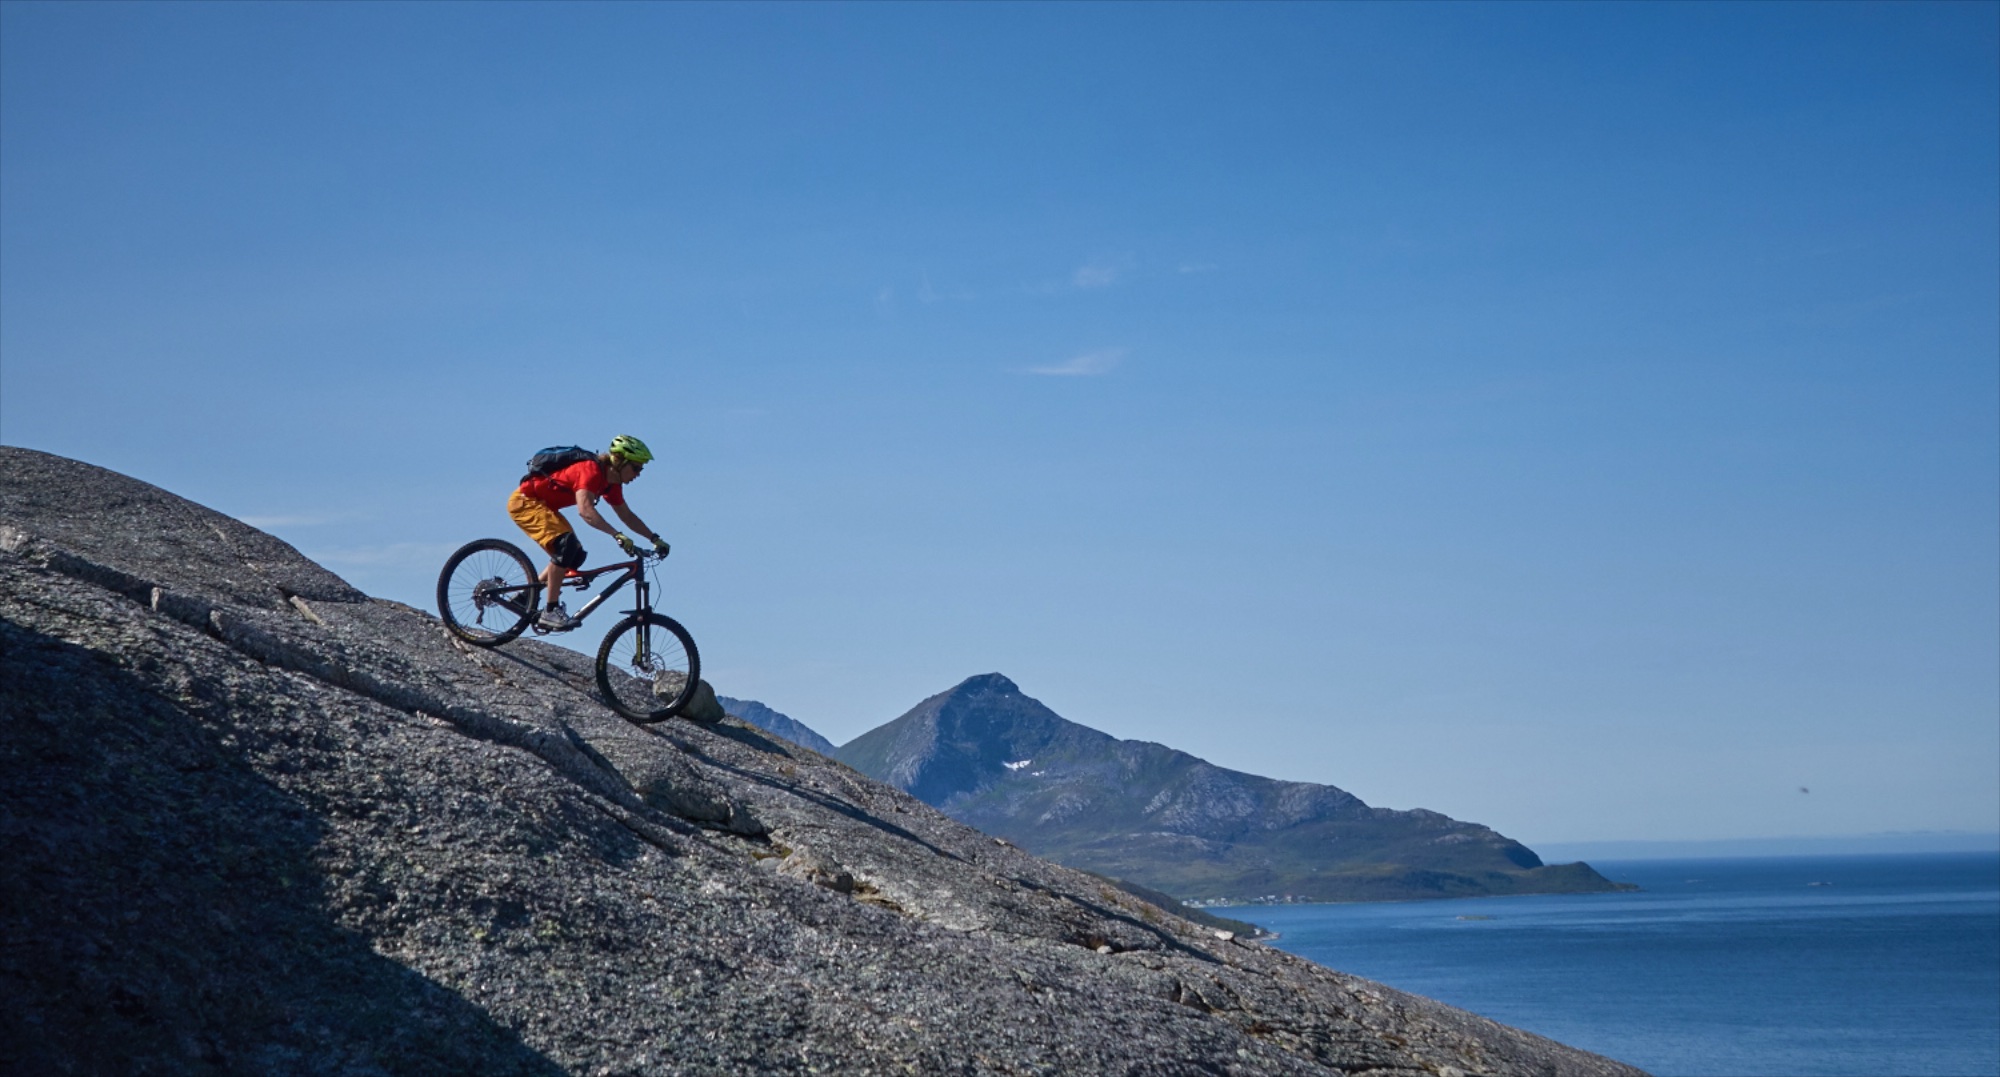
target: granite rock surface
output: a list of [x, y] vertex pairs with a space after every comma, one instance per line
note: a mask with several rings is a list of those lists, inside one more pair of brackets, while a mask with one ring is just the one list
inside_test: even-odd
[[1033, 857], [833, 761], [734, 720], [635, 727], [597, 702], [586, 658], [528, 640], [487, 652], [454, 644], [431, 614], [361, 594], [275, 538], [141, 482], [64, 458], [0, 448], [0, 1045], [0, 1071], [12, 1073], [563, 1074], [921, 1073], [1166, 1074], [1632, 1074], [1624, 1065], [1260, 946], [1225, 938], [1096, 879]]

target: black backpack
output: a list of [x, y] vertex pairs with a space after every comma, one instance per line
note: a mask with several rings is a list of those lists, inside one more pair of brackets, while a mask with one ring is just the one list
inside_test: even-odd
[[544, 478], [564, 468], [586, 460], [595, 460], [596, 452], [577, 446], [556, 446], [543, 449], [532, 456], [527, 462], [528, 472], [520, 481], [525, 482], [535, 478]]

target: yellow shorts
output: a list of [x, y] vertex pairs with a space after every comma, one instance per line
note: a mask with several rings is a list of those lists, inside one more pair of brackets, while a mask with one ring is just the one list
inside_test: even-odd
[[557, 511], [541, 501], [527, 495], [517, 489], [508, 500], [508, 514], [545, 552], [554, 557], [558, 552], [554, 544], [563, 536], [573, 533], [568, 521]]

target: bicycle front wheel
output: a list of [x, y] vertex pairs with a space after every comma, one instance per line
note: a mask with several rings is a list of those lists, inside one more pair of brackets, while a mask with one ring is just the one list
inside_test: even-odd
[[613, 627], [602, 642], [596, 660], [596, 677], [602, 695], [612, 708], [630, 720], [642, 724], [658, 723], [678, 713], [692, 698], [699, 683], [699, 656], [693, 639], [681, 625], [664, 615], [649, 612], [633, 614]]
[[543, 585], [529, 557], [510, 542], [498, 539], [483, 539], [460, 548], [447, 561], [436, 584], [439, 615], [452, 634], [469, 643], [484, 647], [496, 646], [518, 637], [537, 614]]

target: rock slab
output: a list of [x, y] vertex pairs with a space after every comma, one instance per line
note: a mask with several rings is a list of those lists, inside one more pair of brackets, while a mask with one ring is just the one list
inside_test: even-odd
[[69, 459], [0, 448], [0, 997], [0, 1073], [566, 1074], [923, 1073], [978, 1074], [1635, 1074], [1624, 1065], [1206, 929], [1094, 878], [1038, 859], [944, 816], [915, 798], [738, 721], [634, 727], [597, 702], [584, 657], [530, 641], [487, 652], [456, 645], [428, 613], [363, 596], [277, 539], [143, 483]]

